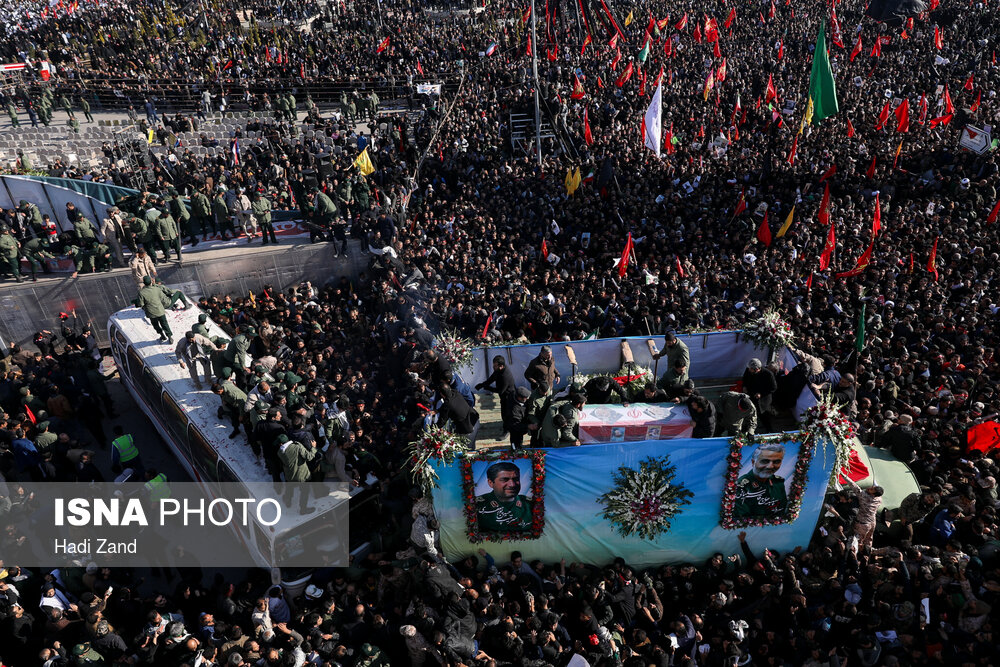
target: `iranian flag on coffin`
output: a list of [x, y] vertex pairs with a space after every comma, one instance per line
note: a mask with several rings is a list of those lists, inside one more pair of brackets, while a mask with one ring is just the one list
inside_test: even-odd
[[579, 435], [582, 443], [630, 442], [684, 438], [691, 437], [692, 427], [690, 415], [686, 407], [669, 404], [632, 404], [628, 406], [602, 404], [604, 405], [586, 405], [581, 412], [579, 420]]
[[48, 81], [51, 77], [54, 72], [54, 69], [51, 64], [47, 61], [42, 61], [40, 64], [40, 76], [43, 81]]

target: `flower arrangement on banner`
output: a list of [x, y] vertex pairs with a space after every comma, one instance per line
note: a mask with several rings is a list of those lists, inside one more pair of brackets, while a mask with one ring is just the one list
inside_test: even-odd
[[675, 483], [676, 467], [670, 464], [668, 455], [656, 458], [650, 457], [640, 462], [639, 470], [625, 466], [620, 467], [614, 477], [614, 488], [600, 496], [598, 500], [605, 507], [601, 516], [610, 521], [622, 538], [634, 535], [644, 539], [652, 540], [670, 530], [672, 519], [680, 513], [682, 505], [688, 505], [694, 494], [681, 483]]
[[[634, 364], [627, 364], [615, 372], [584, 374], [576, 374], [575, 383], [582, 388], [587, 382], [598, 377], [607, 377], [627, 391], [630, 395], [634, 395], [641, 391], [643, 387], [650, 382], [655, 382], [655, 378], [651, 369], [647, 367]], [[616, 394], [612, 394], [611, 400], [616, 403], [620, 402], [620, 397]]]
[[438, 481], [439, 476], [431, 465], [432, 460], [439, 462], [444, 465], [450, 465], [460, 455], [469, 450], [467, 438], [437, 426], [431, 426], [423, 431], [419, 439], [410, 443], [406, 450], [409, 455], [409, 460], [412, 480], [426, 492], [439, 487]]
[[434, 349], [446, 359], [456, 370], [469, 364], [472, 360], [473, 351], [475, 347], [469, 339], [461, 337], [455, 330], [448, 330], [439, 334], [434, 345]]
[[791, 345], [795, 337], [791, 325], [780, 317], [776, 311], [770, 309], [759, 318], [749, 323], [743, 330], [743, 337], [754, 343], [756, 347], [770, 350], [772, 352]]
[[849, 460], [856, 431], [853, 422], [845, 416], [840, 406], [833, 400], [832, 393], [826, 393], [820, 397], [818, 403], [806, 410], [801, 422], [801, 428], [810, 437], [813, 448], [823, 446], [825, 457], [827, 444], [832, 447], [835, 458], [830, 480], [836, 479], [842, 468], [849, 465]]
[[[463, 458], [461, 464], [464, 510], [467, 526], [467, 537], [470, 542], [477, 543], [486, 541], [497, 542], [505, 542], [537, 539], [542, 535], [545, 521], [545, 452], [540, 450], [524, 450], [516, 452], [500, 450], [481, 450], [467, 453]], [[529, 530], [503, 532], [483, 531], [479, 529], [478, 515], [472, 464], [478, 461], [496, 462], [505, 461], [530, 460], [532, 475], [531, 499], [532, 505], [532, 520]]]
[[[815, 451], [814, 443], [809, 434], [804, 431], [792, 434], [771, 434], [763, 436], [739, 435], [730, 439], [730, 449], [727, 459], [720, 524], [725, 529], [779, 525], [793, 522], [797, 519], [801, 509], [802, 500], [808, 477], [808, 473]], [[733, 517], [736, 500], [737, 483], [742, 465], [742, 453], [744, 448], [761, 444], [766, 442], [790, 442], [799, 444], [799, 450], [787, 497], [787, 509], [783, 514], [772, 517], [738, 518]]]

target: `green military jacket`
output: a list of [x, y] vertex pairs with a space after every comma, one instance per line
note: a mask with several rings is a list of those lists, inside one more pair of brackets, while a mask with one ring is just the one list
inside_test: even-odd
[[271, 213], [271, 203], [266, 197], [261, 197], [253, 201], [252, 206], [252, 212], [256, 220], [261, 224], [270, 223], [272, 218]]
[[787, 509], [787, 498], [784, 478], [777, 476], [764, 480], [758, 479], [751, 471], [737, 479], [733, 511], [733, 518], [778, 518], [783, 516]]
[[513, 532], [529, 530], [532, 524], [532, 501], [523, 495], [519, 495], [509, 502], [501, 502], [492, 491], [476, 497], [476, 506], [478, 527], [480, 532]]
[[230, 380], [227, 380], [221, 384], [223, 392], [221, 396], [223, 403], [238, 410], [242, 411], [248, 395], [238, 387]]
[[149, 223], [143, 218], [133, 216], [129, 221], [128, 224], [129, 229], [139, 243], [146, 243], [150, 241], [152, 236]]
[[73, 224], [75, 232], [80, 240], [82, 241], [97, 240], [97, 231], [92, 222], [85, 216], [81, 214]]
[[17, 259], [19, 252], [19, 248], [17, 240], [9, 233], [0, 234], [0, 254], [9, 259]]
[[193, 214], [198, 217], [210, 217], [212, 213], [211, 204], [206, 195], [200, 192], [196, 192], [191, 198], [192, 210]]
[[156, 233], [157, 237], [167, 241], [172, 241], [176, 239], [178, 235], [177, 225], [173, 217], [168, 214], [162, 214], [157, 221], [157, 228]]
[[[579, 422], [579, 411], [567, 400], [561, 400], [552, 404], [547, 411], [541, 424], [539, 435], [541, 447], [552, 447], [571, 446], [575, 444], [577, 439], [574, 431]], [[558, 429], [554, 423], [554, 418], [561, 413], [566, 419], [566, 425]]]
[[296, 441], [290, 441], [279, 448], [278, 457], [282, 464], [286, 482], [308, 482], [311, 476], [311, 472], [308, 465], [316, 456], [318, 450], [314, 447], [307, 447]]
[[247, 352], [250, 346], [250, 340], [243, 334], [237, 334], [230, 342], [225, 352], [225, 357], [229, 362], [242, 368], [247, 368]]
[[168, 206], [171, 214], [176, 220], [185, 221], [189, 220], [190, 214], [186, 205], [183, 200], [178, 194], [168, 200]]
[[146, 315], [152, 318], [164, 316], [166, 312], [165, 308], [169, 305], [169, 301], [164, 294], [158, 285], [152, 284], [143, 287], [139, 290], [136, 305], [144, 310]]
[[327, 194], [322, 192], [317, 192], [314, 199], [314, 216], [325, 222], [331, 221], [337, 215], [338, 211], [337, 207]]

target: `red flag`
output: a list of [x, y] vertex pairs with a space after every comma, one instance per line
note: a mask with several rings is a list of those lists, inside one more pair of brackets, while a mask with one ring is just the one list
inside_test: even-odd
[[921, 99], [919, 103], [920, 114], [919, 121], [921, 124], [925, 123], [927, 111], [928, 107], [925, 93], [922, 93]]
[[[485, 339], [487, 336], [491, 325], [493, 320], [493, 314], [491, 313], [488, 317], [482, 332], [482, 336], [481, 337]], [[544, 245], [544, 240], [543, 243]]]
[[851, 119], [847, 119], [847, 134], [848, 138], [851, 138], [855, 136], [855, 129], [852, 124], [850, 120]]
[[910, 119], [908, 98], [904, 98], [903, 102], [899, 105], [895, 111], [895, 114], [898, 121], [897, 132], [908, 132], [909, 128], [909, 121]]
[[954, 108], [947, 85], [945, 85], [943, 96], [945, 103], [945, 115], [953, 114]]
[[419, 60], [418, 60], [416, 68], [418, 73], [422, 76], [424, 76], [424, 72], [421, 64]]
[[573, 89], [571, 94], [571, 98], [575, 100], [582, 99], [586, 94], [577, 74], [574, 74], [574, 80]]
[[672, 42], [672, 38], [668, 37], [664, 43], [664, 52], [666, 57], [671, 57], [673, 52]]
[[767, 85], [766, 92], [766, 96], [764, 102], [767, 103], [772, 99], [777, 97], [777, 93], [773, 81], [773, 74], [769, 74], [769, 79]]
[[942, 35], [941, 32], [937, 26], [935, 26], [934, 33], [934, 45], [936, 49], [941, 50], [943, 47]]
[[685, 278], [685, 273], [681, 262], [678, 256], [675, 255], [675, 264], [677, 272], [680, 278]]
[[913, 252], [910, 252], [909, 271], [911, 275], [914, 271], [914, 256]]
[[745, 191], [742, 191], [740, 197], [740, 198], [734, 212], [734, 217], [737, 216], [748, 208], [745, 198]]
[[[644, 97], [646, 93], [645, 90], [646, 78], [646, 74], [644, 69], [640, 68], [639, 72], [639, 96]], [[645, 131], [643, 135], [645, 137]]]
[[987, 219], [988, 224], [992, 224], [995, 223], [1000, 215], [1000, 200], [998, 200], [992, 210]]
[[775, 14], [775, 6], [773, 0], [771, 1], [768, 17], [770, 18], [774, 18]]
[[717, 42], [716, 40], [713, 45], [713, 56], [716, 58], [721, 58], [721, 53], [718, 40]]
[[766, 211], [764, 217], [756, 233], [756, 238], [767, 247], [771, 246], [772, 237], [768, 221], [768, 214]]
[[531, 7], [530, 5], [522, 12], [521, 22], [522, 26], [526, 24], [530, 16], [531, 12]]
[[634, 246], [630, 231], [627, 237], [627, 239], [618, 267], [618, 276], [623, 279], [626, 274], [630, 258]]
[[587, 46], [592, 42], [592, 36], [588, 33], [585, 38], [582, 45], [580, 54], [583, 55]]
[[842, 33], [840, 25], [836, 15], [835, 8], [833, 8], [831, 12], [831, 41], [837, 46], [842, 49], [845, 48], [842, 39]]
[[806, 281], [806, 284], [807, 292], [811, 290], [813, 278], [813, 273], [811, 270], [810, 273]]
[[1000, 423], [991, 420], [969, 427], [967, 433], [967, 451], [980, 451], [985, 455], [993, 449], [1000, 445]]
[[541, 245], [540, 251], [543, 258], [547, 260], [549, 256], [549, 252], [546, 241], [543, 237]]
[[675, 29], [679, 31], [684, 30], [687, 24], [688, 20], [688, 15], [686, 12], [681, 19], [675, 26]]
[[875, 202], [872, 233], [873, 241], [881, 229], [881, 214], [879, 193], [876, 193], [875, 198]]
[[836, 246], [835, 225], [830, 224], [828, 233], [827, 240], [819, 260], [819, 270], [824, 271], [829, 267], [832, 254]]
[[862, 38], [860, 33], [859, 33], [854, 47], [850, 56], [850, 61], [853, 62], [857, 55], [861, 54], [862, 48]]
[[887, 122], [890, 112], [890, 102], [886, 101], [884, 106], [878, 118], [878, 121], [876, 125], [876, 130], [881, 130]]
[[671, 154], [675, 152], [675, 148], [672, 141], [673, 137], [672, 130], [673, 124], [671, 123], [670, 127], [664, 134], [664, 143], [665, 149], [667, 154]]
[[547, 60], [553, 62], [558, 60], [558, 46], [548, 49], [546, 51]]
[[729, 29], [733, 22], [736, 18], [736, 12], [735, 8], [732, 8], [724, 24], [725, 29]]
[[881, 38], [877, 38], [870, 52], [870, 57], [876, 58], [881, 55], [881, 50], [882, 42]]
[[528, 56], [532, 56], [532, 43], [531, 36], [529, 35], [527, 36], [526, 45], [526, 55]]
[[722, 62], [717, 71], [716, 77], [717, 83], [722, 83], [726, 79], [727, 73], [727, 59], [723, 57]]
[[928, 260], [927, 267], [928, 272], [933, 273], [936, 282], [938, 279], [938, 272], [936, 268], [936, 256], [939, 237], [936, 237]]
[[953, 117], [953, 114], [950, 113], [945, 115], [931, 119], [930, 124], [931, 129], [935, 128], [939, 124], [945, 125], [949, 124]]
[[837, 169], [836, 164], [834, 164], [820, 177], [819, 182], [823, 182], [830, 178], [835, 174]]
[[589, 122], [588, 111], [589, 110], [585, 109], [584, 114], [584, 141], [588, 146], [593, 144], [593, 138]]
[[706, 20], [705, 27], [705, 39], [710, 43], [717, 42], [719, 38], [717, 24], [715, 17]]
[[386, 37], [379, 45], [377, 48], [376, 53], [381, 53], [387, 49], [390, 44], [390, 37]]
[[778, 61], [782, 60], [783, 56], [783, 39], [779, 41], [779, 47], [777, 57]]
[[974, 83], [973, 85], [974, 75], [970, 74], [964, 85], [964, 89], [970, 91], [970, 92], [974, 90]]
[[876, 156], [873, 156], [872, 162], [870, 166], [866, 172], [866, 175], [869, 179], [874, 178], [876, 167]]
[[870, 263], [872, 255], [875, 239], [873, 237], [868, 247], [865, 251], [859, 258], [854, 268], [845, 272], [835, 274], [836, 279], [850, 277], [858, 275], [864, 271]]
[[829, 212], [830, 192], [829, 183], [827, 183], [825, 187], [823, 196], [817, 215], [818, 220], [824, 225], [830, 225]]
[[616, 82], [617, 87], [621, 88], [628, 82], [632, 75], [634, 70], [633, 64], [631, 61]]
[[696, 42], [700, 43], [702, 40], [702, 35], [700, 23], [696, 23], [696, 26], [693, 33], [693, 37]]
[[33, 424], [37, 424], [37, 420], [36, 416], [27, 404], [24, 405], [26, 415]]
[[981, 103], [981, 97], [982, 91], [980, 90], [977, 95], [976, 101], [970, 106], [970, 111], [974, 112], [978, 111]]
[[788, 164], [793, 166], [797, 149], [797, 145], [798, 135], [796, 135], [793, 141], [793, 145], [792, 145], [789, 156], [787, 160]]

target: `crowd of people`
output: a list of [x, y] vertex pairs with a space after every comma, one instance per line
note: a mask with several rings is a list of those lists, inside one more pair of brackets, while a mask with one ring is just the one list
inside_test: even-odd
[[[685, 665], [998, 664], [992, 629], [1000, 592], [996, 450], [968, 450], [967, 430], [1000, 413], [997, 315], [997, 153], [959, 150], [960, 130], [998, 124], [995, 7], [941, 5], [896, 27], [864, 19], [865, 2], [837, 2], [838, 34], [826, 4], [770, 3], [712, 8], [685, 0], [612, 8], [616, 29], [600, 3], [536, 5], [539, 92], [555, 138], [544, 139], [540, 165], [529, 142], [512, 141], [511, 113], [534, 110], [526, 7], [503, 1], [468, 14], [427, 14], [417, 2], [364, 2], [315, 9], [330, 29], [299, 33], [280, 25], [271, 34], [250, 22], [314, 8], [211, 3], [206, 36], [198, 4], [164, 5], [162, 21], [144, 21], [139, 6], [91, 2], [70, 13], [8, 23], [7, 57], [36, 59], [45, 49], [57, 69], [57, 85], [85, 91], [125, 74], [147, 82], [129, 93], [153, 126], [161, 122], [152, 99], [183, 80], [197, 87], [189, 108], [172, 110], [193, 122], [238, 84], [261, 83], [300, 97], [311, 77], [343, 82], [459, 73], [462, 85], [412, 126], [398, 119], [377, 136], [360, 136], [351, 121], [366, 95], [345, 100], [333, 113], [305, 104], [307, 116], [324, 130], [308, 140], [286, 119], [263, 120], [271, 141], [241, 141], [241, 163], [172, 150], [182, 170], [155, 166], [154, 195], [121, 205], [118, 244], [136, 258], [145, 241], [124, 230], [133, 220], [171, 218], [183, 243], [241, 221], [225, 200], [258, 193], [276, 208], [301, 209], [318, 242], [332, 238], [338, 253], [352, 234], [371, 250], [370, 266], [357, 280], [203, 299], [198, 305], [231, 335], [224, 341], [170, 331], [171, 347], [220, 394], [221, 412], [275, 476], [306, 474], [365, 486], [371, 472], [382, 506], [380, 550], [345, 569], [319, 573], [301, 598], [288, 600], [259, 573], [226, 573], [207, 581], [197, 569], [161, 574], [147, 599], [131, 573], [83, 567], [43, 574], [3, 563], [0, 656], [14, 664], [97, 663], [259, 665], [559, 665]], [[751, 362], [742, 389], [718, 405], [686, 397], [688, 369], [669, 356], [659, 367], [671, 376], [645, 398], [689, 401], [700, 435], [766, 428], [788, 400], [788, 387], [826, 384], [850, 414], [862, 443], [884, 448], [909, 465], [922, 488], [896, 508], [882, 508], [880, 493], [848, 487], [829, 496], [812, 541], [789, 553], [777, 554], [744, 533], [705, 563], [672, 563], [640, 573], [626, 563], [532, 562], [529, 541], [444, 560], [431, 501], [408, 483], [404, 446], [434, 419], [476, 439], [476, 396], [432, 349], [441, 330], [495, 344], [735, 329], [772, 307], [793, 325], [803, 364], [795, 369]], [[18, 351], [0, 383], [6, 479], [94, 479], [86, 453], [108, 441], [99, 410], [110, 410], [93, 369], [94, 339], [70, 326], [54, 349], [50, 332], [38, 333], [39, 355]], [[542, 359], [530, 378], [535, 394], [515, 391], [502, 366], [482, 389], [499, 391], [512, 444], [573, 444], [573, 410], [615, 392], [598, 381], [527, 422], [527, 404], [567, 385]], [[824, 20], [841, 110], [819, 124], [801, 124], [819, 21]], [[659, 160], [642, 144], [640, 128], [662, 65], [664, 154]], [[23, 210], [4, 214], [17, 246], [41, 237], [27, 201]], [[279, 437], [323, 452], [305, 472], [280, 456]], [[908, 128], [893, 114], [881, 117], [897, 97], [910, 105]], [[352, 164], [366, 147], [376, 170], [364, 178]], [[589, 179], [569, 193], [563, 177], [577, 167]], [[334, 155], [335, 170], [320, 178], [317, 154]], [[9, 98], [21, 110], [41, 93], [28, 89]], [[615, 268], [630, 233], [635, 250], [625, 269]], [[175, 249], [154, 234], [142, 255]], [[110, 171], [79, 176], [114, 181]], [[856, 351], [861, 313], [866, 337]]]

